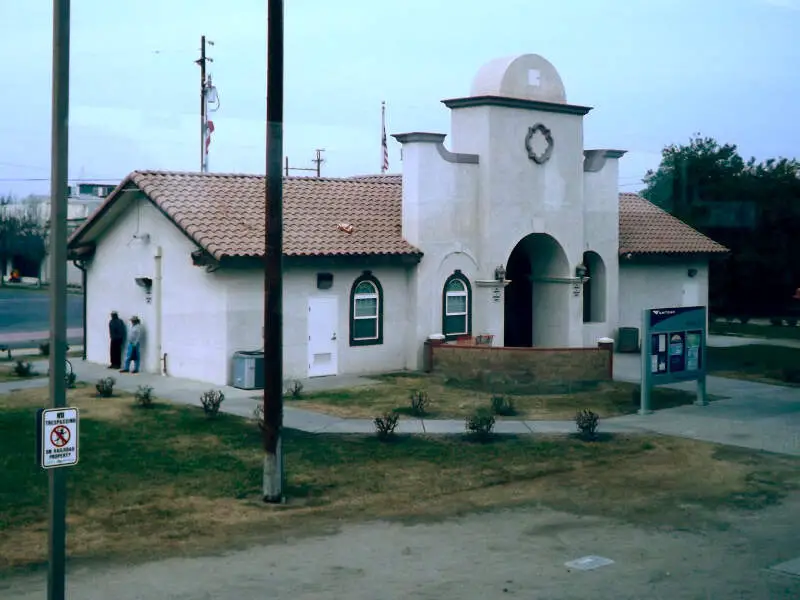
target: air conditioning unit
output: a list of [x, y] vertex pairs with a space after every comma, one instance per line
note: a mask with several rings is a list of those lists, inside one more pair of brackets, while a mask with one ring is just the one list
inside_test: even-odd
[[250, 390], [264, 389], [264, 351], [238, 351], [233, 354], [232, 373], [232, 386], [239, 389]]

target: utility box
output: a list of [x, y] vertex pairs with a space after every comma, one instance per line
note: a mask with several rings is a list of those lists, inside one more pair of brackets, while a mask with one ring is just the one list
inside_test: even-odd
[[633, 327], [620, 327], [619, 330], [618, 351], [622, 353], [634, 353], [639, 352], [639, 328]]
[[233, 354], [232, 375], [232, 386], [239, 389], [250, 390], [259, 390], [264, 388], [265, 375], [264, 360], [264, 351], [238, 351]]

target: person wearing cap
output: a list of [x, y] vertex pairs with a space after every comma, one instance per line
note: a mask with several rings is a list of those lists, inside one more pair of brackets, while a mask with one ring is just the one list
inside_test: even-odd
[[[140, 345], [142, 333], [142, 329], [140, 319], [135, 315], [130, 318], [131, 325], [128, 340], [127, 352], [124, 367], [119, 371], [122, 373], [138, 373], [140, 368], [141, 358]], [[134, 367], [131, 372], [130, 367], [133, 361]]]
[[122, 362], [122, 350], [126, 332], [125, 324], [119, 317], [117, 312], [113, 310], [109, 324], [110, 348], [110, 363], [109, 368], [114, 369], [120, 369]]

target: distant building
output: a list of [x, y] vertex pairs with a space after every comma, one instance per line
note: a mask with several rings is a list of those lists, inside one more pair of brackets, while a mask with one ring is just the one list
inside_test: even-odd
[[[70, 187], [68, 194], [67, 223], [68, 235], [72, 234], [99, 207], [115, 186], [110, 184], [83, 183]], [[40, 195], [32, 195], [2, 208], [7, 214], [26, 215], [42, 224], [45, 235], [45, 248], [49, 248], [48, 240], [50, 223], [51, 201], [50, 196]], [[27, 277], [39, 278], [43, 284], [50, 281], [50, 257], [48, 251], [40, 264], [32, 263], [24, 256], [12, 256], [0, 270], [6, 278], [15, 270]], [[78, 287], [82, 285], [82, 273], [73, 263], [67, 263], [67, 285]]]

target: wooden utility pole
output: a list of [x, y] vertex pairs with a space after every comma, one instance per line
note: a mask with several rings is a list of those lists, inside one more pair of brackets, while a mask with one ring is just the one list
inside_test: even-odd
[[[53, 4], [52, 116], [51, 147], [51, 206], [49, 242], [51, 251], [50, 262], [50, 325], [49, 390], [52, 408], [66, 407], [66, 361], [67, 329], [66, 325], [67, 299], [67, 219], [69, 82], [70, 34], [70, 0], [55, 0]], [[50, 516], [47, 599], [52, 600], [64, 600], [66, 596], [66, 545], [67, 471], [63, 468], [49, 469], [49, 508]]]
[[284, 160], [284, 173], [287, 178], [290, 174], [290, 171], [310, 171], [315, 172], [317, 177], [321, 177], [321, 164], [325, 162], [325, 158], [322, 158], [321, 153], [325, 151], [324, 149], [316, 149], [316, 158], [311, 161], [317, 165], [313, 168], [306, 168], [290, 167], [288, 155]]
[[316, 156], [313, 161], [316, 165], [316, 174], [318, 178], [321, 177], [321, 165], [324, 161], [321, 154], [325, 149], [315, 149]]
[[267, 0], [267, 99], [265, 233], [264, 329], [265, 371], [263, 440], [265, 449], [262, 495], [264, 502], [279, 503], [283, 501], [283, 462], [281, 448], [281, 439], [283, 412], [282, 273], [282, 200], [283, 108], [284, 102], [283, 83], [284, 77], [283, 0]]

